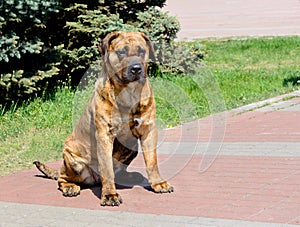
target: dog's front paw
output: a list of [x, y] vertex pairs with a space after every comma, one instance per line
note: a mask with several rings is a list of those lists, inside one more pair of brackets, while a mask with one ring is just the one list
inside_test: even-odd
[[157, 193], [168, 193], [168, 192], [170, 193], [174, 191], [173, 185], [172, 187], [167, 181], [164, 181], [156, 184], [152, 184], [151, 186], [153, 190]]
[[118, 206], [122, 203], [122, 199], [120, 195], [116, 193], [117, 194], [113, 194], [103, 195], [101, 196], [100, 205], [103, 206]]

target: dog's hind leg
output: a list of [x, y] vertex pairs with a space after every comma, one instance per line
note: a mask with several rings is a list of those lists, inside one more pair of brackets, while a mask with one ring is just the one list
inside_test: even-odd
[[123, 143], [125, 144], [121, 143], [117, 138], [114, 140], [113, 149], [113, 156], [114, 168], [117, 172], [122, 169], [122, 170], [126, 170], [128, 166], [133, 160], [137, 156], [138, 152], [138, 145], [137, 140], [133, 142], [132, 141], [130, 145]]
[[80, 194], [80, 186], [75, 183], [78, 183], [78, 179], [80, 176], [77, 171], [75, 171], [73, 167], [74, 165], [74, 160], [71, 155], [69, 149], [65, 148], [63, 151], [63, 164], [60, 171], [60, 175], [58, 179], [58, 182], [59, 188], [62, 192], [64, 196], [73, 197], [71, 196], [76, 196]]
[[68, 197], [76, 196], [80, 194], [80, 185], [91, 185], [95, 183], [96, 179], [92, 171], [87, 164], [87, 159], [82, 157], [82, 156], [78, 149], [78, 146], [74, 140], [68, 140], [65, 144], [63, 151], [63, 164], [61, 168], [59, 177], [58, 178], [58, 182], [59, 188], [62, 192], [64, 196], [70, 196]]
[[131, 162], [135, 159], [138, 154], [138, 144], [137, 140], [133, 141], [132, 140], [131, 146], [126, 145], [119, 142], [118, 139], [115, 139], [114, 144], [113, 153], [113, 157], [115, 176], [115, 181], [118, 185], [129, 186], [130, 186], [134, 184], [141, 183], [144, 179], [144, 178], [140, 173], [136, 172], [127, 172], [127, 168]]

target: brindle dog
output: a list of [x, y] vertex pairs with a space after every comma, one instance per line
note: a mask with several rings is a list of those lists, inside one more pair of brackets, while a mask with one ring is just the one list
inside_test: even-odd
[[58, 180], [58, 185], [64, 196], [77, 196], [80, 192], [80, 185], [91, 185], [101, 182], [102, 186], [101, 205], [118, 206], [123, 202], [116, 190], [115, 181], [115, 173], [121, 171], [126, 172], [126, 168], [137, 155], [139, 139], [142, 149], [149, 183], [154, 191], [160, 193], [173, 192], [173, 187], [161, 177], [158, 170], [156, 148], [157, 144], [156, 113], [155, 103], [152, 88], [147, 78], [148, 60], [154, 57], [153, 45], [145, 34], [137, 32], [114, 32], [107, 35], [99, 45], [99, 50], [102, 55], [102, 69], [95, 86], [95, 90], [83, 114], [74, 129], [73, 133], [66, 139], [63, 149], [63, 164], [60, 171], [56, 171], [37, 161], [34, 163], [40, 171], [50, 178]]

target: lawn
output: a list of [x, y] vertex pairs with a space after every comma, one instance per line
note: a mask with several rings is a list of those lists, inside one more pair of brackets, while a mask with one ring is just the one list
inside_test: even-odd
[[210, 41], [203, 42], [208, 55], [205, 60], [208, 66], [216, 76], [222, 90], [226, 104], [229, 109], [242, 105], [297, 89], [297, 83], [300, 79], [300, 37], [278, 37], [274, 38], [261, 38], [242, 40], [226, 40], [214, 42]]
[[[300, 71], [300, 37], [273, 37], [275, 38], [230, 39], [206, 39], [197, 41], [203, 46], [204, 56], [203, 65], [199, 66], [199, 70], [195, 73], [186, 77], [165, 75], [161, 78], [151, 78], [155, 93], [157, 105], [157, 116], [160, 128], [171, 127], [209, 114], [213, 112], [223, 111], [225, 108], [230, 109], [250, 103], [299, 89]], [[59, 88], [56, 93], [46, 98], [37, 98], [33, 101], [25, 103], [17, 109], [0, 109], [0, 161], [1, 165], [0, 176], [15, 172], [19, 170], [32, 167], [32, 161], [37, 159], [46, 162], [61, 159], [61, 150], [65, 138], [72, 130], [73, 110], [75, 94], [67, 88]]]

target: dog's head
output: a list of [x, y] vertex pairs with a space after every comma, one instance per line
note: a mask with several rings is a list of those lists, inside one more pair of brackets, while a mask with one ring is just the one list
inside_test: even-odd
[[153, 46], [150, 40], [144, 33], [138, 32], [112, 32], [106, 36], [98, 46], [99, 50], [102, 55], [103, 64], [104, 70], [106, 70], [109, 76], [113, 76], [115, 80], [119, 83], [124, 85], [134, 81], [139, 81], [140, 83], [144, 83], [147, 76], [147, 72], [148, 64], [149, 59], [154, 59], [154, 51]]

